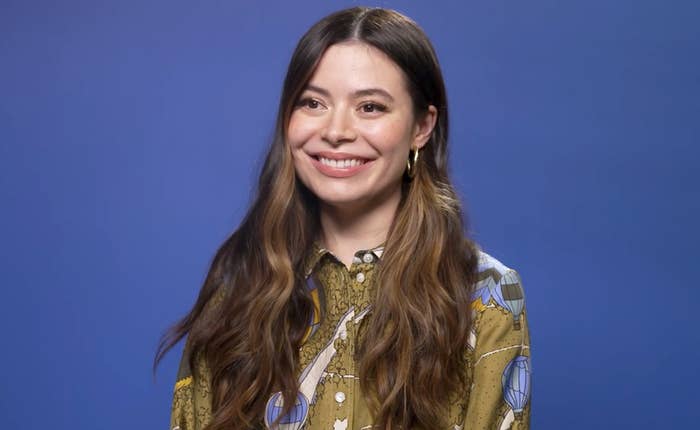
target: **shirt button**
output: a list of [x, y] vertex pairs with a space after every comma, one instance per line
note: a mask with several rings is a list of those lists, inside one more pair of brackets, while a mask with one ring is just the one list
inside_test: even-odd
[[365, 253], [363, 257], [363, 260], [365, 263], [369, 263], [373, 262], [374, 259], [372, 254], [370, 253]]
[[334, 397], [337, 403], [342, 403], [345, 401], [346, 397], [344, 392], [336, 392]]
[[347, 331], [341, 331], [340, 335], [340, 339], [342, 340], [346, 340], [347, 338]]
[[357, 274], [356, 277], [357, 282], [361, 283], [365, 280], [365, 276], [364, 273], [361, 272]]

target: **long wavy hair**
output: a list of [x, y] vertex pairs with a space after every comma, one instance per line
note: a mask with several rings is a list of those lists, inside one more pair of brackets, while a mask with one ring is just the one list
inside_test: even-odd
[[422, 148], [415, 177], [403, 181], [402, 198], [386, 239], [384, 254], [376, 272], [377, 292], [357, 354], [361, 386], [379, 428], [443, 428], [448, 397], [465, 382], [463, 355], [471, 325], [469, 299], [476, 276], [477, 255], [473, 243], [466, 238], [461, 206], [448, 177], [448, 115], [445, 87], [436, 55], [426, 35], [413, 21], [397, 12], [385, 9], [356, 7], [331, 14], [312, 26], [299, 42], [291, 58], [281, 96], [274, 138], [261, 170], [256, 196], [238, 229], [222, 244], [215, 256], [196, 302], [190, 312], [163, 336], [154, 363], [187, 334], [186, 354], [191, 364], [202, 359], [210, 371], [213, 415], [207, 430], [242, 429], [260, 425], [269, 395], [281, 391], [287, 408], [294, 404], [298, 390], [298, 351], [312, 312], [312, 301], [305, 286], [304, 262], [320, 232], [317, 198], [296, 178], [291, 150], [284, 140], [292, 110], [325, 51], [333, 44], [351, 40], [360, 41], [381, 50], [401, 68], [413, 102], [414, 114], [424, 114], [430, 104], [438, 109], [437, 123], [427, 144]]

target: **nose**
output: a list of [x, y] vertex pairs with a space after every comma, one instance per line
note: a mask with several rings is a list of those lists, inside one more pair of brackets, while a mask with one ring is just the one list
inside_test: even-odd
[[353, 124], [352, 114], [345, 109], [337, 108], [331, 111], [328, 116], [328, 120], [323, 129], [321, 135], [322, 139], [333, 145], [338, 145], [345, 142], [349, 142], [356, 139], [356, 133]]

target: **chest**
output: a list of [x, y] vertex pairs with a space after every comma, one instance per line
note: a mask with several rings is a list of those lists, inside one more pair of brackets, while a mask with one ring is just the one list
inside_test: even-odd
[[[311, 328], [307, 338], [300, 350], [300, 368], [298, 376], [300, 391], [294, 411], [285, 418], [285, 428], [315, 430], [371, 429], [374, 422], [362, 389], [358, 372], [357, 347], [367, 337], [368, 317], [374, 305], [373, 300], [377, 289], [375, 263], [372, 254], [360, 256], [350, 268], [340, 265], [324, 265], [309, 278], [308, 286], [317, 306], [317, 313], [309, 324]], [[450, 409], [457, 423], [465, 405], [462, 398], [456, 398]], [[277, 409], [281, 410], [282, 403], [277, 403]], [[272, 414], [268, 417], [272, 419], [276, 416]]]

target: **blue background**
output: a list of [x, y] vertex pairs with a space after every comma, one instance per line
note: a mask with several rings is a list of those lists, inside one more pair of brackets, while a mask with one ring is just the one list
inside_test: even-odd
[[[150, 365], [159, 334], [192, 305], [214, 251], [243, 215], [272, 127], [284, 71], [294, 45], [305, 29], [326, 13], [355, 2], [305, 1], [300, 2], [166, 1], [1, 1], [0, 8], [0, 325], [2, 332], [0, 415], [1, 427], [27, 429], [166, 428], [179, 349], [167, 357], [153, 382]], [[412, 16], [430, 35], [443, 65], [451, 104], [452, 174], [469, 211], [474, 235], [483, 248], [521, 272], [527, 294], [534, 355], [533, 429], [689, 428], [698, 422], [700, 339], [698, 332], [698, 256], [700, 105], [700, 7], [697, 1], [621, 1], [374, 1]]]

